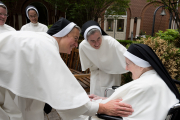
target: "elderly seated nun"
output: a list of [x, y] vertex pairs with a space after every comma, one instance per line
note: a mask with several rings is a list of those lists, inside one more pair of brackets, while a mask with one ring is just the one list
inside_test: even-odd
[[[76, 117], [82, 114], [90, 116], [95, 115], [96, 112], [108, 114], [117, 116], [124, 112], [122, 106], [126, 106], [125, 110], [129, 111], [128, 114], [132, 113], [132, 107], [124, 103], [120, 103], [120, 100], [113, 100], [105, 104], [91, 102], [84, 90], [72, 74], [66, 65], [60, 57], [59, 52], [66, 53], [70, 53], [73, 47], [77, 47], [77, 42], [79, 37], [80, 31], [79, 27], [74, 23], [67, 20], [61, 17], [52, 27], [47, 33], [40, 32], [22, 31], [9, 32], [3, 33], [0, 39], [0, 80], [0, 118], [3, 120], [44, 120], [43, 108], [46, 103], [53, 107], [61, 116], [63, 120], [71, 120]], [[18, 101], [16, 104], [14, 101], [15, 97]], [[118, 109], [118, 111], [114, 110]]]
[[26, 7], [26, 12], [25, 10], [27, 18], [30, 20], [30, 23], [28, 23], [22, 26], [21, 31], [27, 31], [42, 32], [47, 32], [48, 31], [48, 27], [47, 26], [43, 24], [38, 22], [38, 19], [39, 15], [38, 11], [34, 6], [30, 5]]
[[[110, 97], [106, 99], [101, 101], [101, 103], [106, 103], [111, 100], [119, 98], [119, 99], [123, 99], [122, 102], [132, 105], [134, 111], [131, 115], [127, 117], [123, 117], [123, 120], [165, 120], [166, 114], [167, 116], [168, 111], [174, 104], [178, 103], [180, 99], [180, 95], [172, 79], [167, 71], [157, 56], [154, 52], [149, 46], [142, 44], [131, 44], [131, 45], [128, 49], [124, 54], [126, 61], [126, 70], [129, 70], [132, 74], [133, 81], [126, 84], [122, 86], [115, 90], [115, 91]], [[97, 119], [99, 118], [95, 118], [93, 119]]]
[[5, 23], [7, 19], [8, 15], [8, 11], [6, 5], [5, 7], [5, 3], [4, 5], [0, 0], [0, 34], [5, 32], [12, 31], [17, 31], [15, 29], [10, 26], [6, 24]]
[[79, 48], [80, 57], [82, 69], [84, 71], [89, 68], [90, 68], [91, 75], [90, 80], [90, 94], [96, 94], [94, 95], [104, 96], [104, 92], [106, 88], [111, 87], [115, 85], [120, 85], [121, 83], [121, 74], [126, 73], [125, 66], [125, 58], [123, 54], [126, 50], [126, 48], [113, 38], [105, 33], [100, 27], [98, 23], [94, 21], [89, 21], [82, 25], [82, 30], [81, 34], [84, 36], [84, 40], [80, 43]]

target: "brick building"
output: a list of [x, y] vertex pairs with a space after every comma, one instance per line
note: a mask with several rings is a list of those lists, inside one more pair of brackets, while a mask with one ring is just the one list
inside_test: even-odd
[[[140, 34], [140, 31], [145, 32], [146, 32], [147, 35], [151, 35], [152, 31], [153, 20], [153, 16], [154, 12], [159, 6], [156, 6], [152, 3], [150, 3], [145, 0], [131, 0], [130, 5], [130, 6], [127, 10], [126, 15], [121, 15], [117, 18], [119, 19], [110, 18], [112, 17], [106, 18], [104, 16], [104, 20], [100, 23], [102, 28], [110, 35], [118, 39], [122, 40], [129, 39], [131, 35], [131, 32], [133, 32], [133, 37]], [[49, 4], [43, 0], [17, 0], [19, 1], [12, 3], [3, 1], [7, 5], [9, 13], [10, 16], [8, 18], [6, 24], [8, 24], [15, 28], [16, 30], [20, 29], [22, 25], [23, 25], [30, 21], [26, 18], [25, 12], [25, 8], [29, 5], [33, 5], [36, 6], [40, 14], [39, 18], [39, 22], [48, 25], [52, 24], [56, 21], [61, 17], [65, 17], [65, 13], [59, 12], [61, 11], [56, 10]], [[156, 27], [154, 29], [156, 33], [159, 30], [163, 30], [164, 32], [167, 28], [168, 30], [170, 16], [167, 10], [165, 16], [161, 16], [160, 14], [162, 10], [162, 8], [160, 8], [157, 12], [154, 26]], [[99, 20], [101, 19], [103, 18], [99, 18]]]
[[[153, 19], [154, 11], [160, 6], [158, 6], [153, 3], [148, 2], [145, 0], [131, 0], [130, 5], [130, 6], [127, 10], [127, 11], [126, 15], [124, 15], [120, 16], [117, 20], [109, 18], [105, 18], [105, 20], [102, 24], [101, 22], [101, 27], [110, 35], [116, 38], [121, 40], [130, 39], [131, 35], [131, 32], [133, 32], [133, 37], [140, 34], [141, 31], [146, 33], [146, 35], [151, 35], [152, 33]], [[154, 32], [158, 32], [158, 30], [160, 30], [165, 31], [169, 26], [170, 15], [167, 10], [165, 10], [166, 14], [165, 16], [161, 16], [160, 13], [162, 12], [162, 8], [160, 8], [156, 13], [154, 28]], [[113, 29], [108, 30], [111, 26]], [[159, 1], [160, 5], [162, 5], [164, 4], [161, 4]], [[112, 20], [111, 21], [111, 22], [108, 21]]]

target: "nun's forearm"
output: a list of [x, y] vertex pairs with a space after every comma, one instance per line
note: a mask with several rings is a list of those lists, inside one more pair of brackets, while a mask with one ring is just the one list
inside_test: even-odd
[[76, 118], [81, 115], [94, 116], [95, 116], [95, 115], [97, 112], [99, 108], [99, 103], [97, 103], [89, 101], [90, 102], [88, 102], [85, 104], [77, 108], [65, 110], [56, 110], [61, 117], [66, 120], [71, 120]]
[[101, 102], [99, 105], [99, 109], [97, 113], [102, 114], [106, 114], [112, 116], [117, 116], [126, 117], [132, 114], [133, 110], [131, 106], [127, 104], [120, 102], [121, 100], [119, 99], [115, 99], [117, 100], [112, 100], [108, 102], [103, 104]]

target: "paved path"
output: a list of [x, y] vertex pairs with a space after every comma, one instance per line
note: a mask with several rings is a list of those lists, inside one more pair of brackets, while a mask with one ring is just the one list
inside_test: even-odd
[[43, 120], [61, 120], [60, 116], [59, 115], [56, 111], [57, 110], [52, 109], [51, 114], [50, 112], [47, 116], [46, 113], [44, 117], [45, 119]]

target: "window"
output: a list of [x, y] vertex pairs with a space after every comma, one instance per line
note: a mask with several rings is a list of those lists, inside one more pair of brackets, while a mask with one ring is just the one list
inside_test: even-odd
[[107, 19], [107, 24], [106, 31], [113, 31], [113, 27], [114, 21], [113, 19]]
[[124, 19], [118, 19], [117, 22], [117, 31], [120, 32], [124, 32]]

